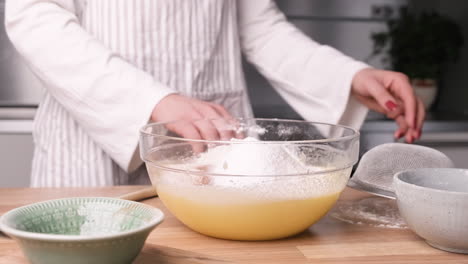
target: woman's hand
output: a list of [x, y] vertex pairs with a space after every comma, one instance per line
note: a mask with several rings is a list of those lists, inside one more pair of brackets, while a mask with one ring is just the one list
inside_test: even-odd
[[187, 121], [185, 122], [178, 122], [173, 124], [169, 123], [167, 128], [185, 138], [194, 139], [217, 140], [228, 140], [232, 138], [232, 130], [228, 130], [227, 122], [233, 118], [224, 107], [220, 105], [199, 100], [176, 94], [171, 94], [162, 99], [154, 108], [151, 117], [152, 121], [156, 122], [173, 121]]
[[[199, 100], [176, 94], [171, 94], [162, 99], [154, 108], [151, 117], [152, 121], [156, 122], [173, 121], [179, 121], [172, 123], [167, 123], [166, 128], [184, 138], [193, 139], [216, 140], [229, 140], [235, 136], [235, 134], [230, 123], [234, 119], [223, 106], [217, 104], [206, 102]], [[212, 177], [204, 175], [193, 175], [192, 179], [193, 184], [200, 185], [210, 184]], [[193, 151], [199, 153], [206, 150], [206, 144], [199, 142], [192, 142], [191, 144]], [[208, 170], [208, 168], [200, 167], [199, 170]]]
[[394, 119], [397, 123], [399, 128], [394, 132], [394, 137], [398, 139], [404, 136], [406, 141], [411, 143], [420, 138], [425, 114], [424, 106], [420, 99], [416, 97], [410, 84], [407, 76], [401, 73], [389, 71], [368, 68], [360, 71], [354, 76], [352, 83], [352, 94], [363, 104], [373, 110], [384, 114], [389, 118]]

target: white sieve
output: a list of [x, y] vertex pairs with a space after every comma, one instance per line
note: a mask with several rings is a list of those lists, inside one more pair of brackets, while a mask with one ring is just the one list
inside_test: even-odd
[[373, 148], [363, 155], [353, 176], [348, 182], [348, 186], [352, 188], [364, 191], [380, 196], [388, 198], [395, 198], [394, 190], [392, 184], [394, 175], [399, 172], [410, 169], [423, 168], [449, 168], [454, 167], [453, 161], [440, 151], [425, 146], [405, 144], [401, 143], [386, 143]]

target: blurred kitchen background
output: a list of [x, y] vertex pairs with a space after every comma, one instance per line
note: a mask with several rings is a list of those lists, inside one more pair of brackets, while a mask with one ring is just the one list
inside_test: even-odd
[[[459, 25], [464, 39], [468, 43], [468, 1], [464, 0], [445, 1], [441, 0], [276, 0], [279, 6], [294, 24], [318, 42], [332, 46], [357, 59], [367, 61], [370, 65], [381, 68], [389, 66], [382, 62], [382, 54], [369, 58], [372, 52], [374, 43], [371, 37], [372, 33], [385, 31], [387, 20], [398, 18], [400, 7], [409, 5], [414, 11], [435, 10], [439, 13], [450, 18]], [[33, 152], [32, 127], [32, 120], [43, 89], [41, 84], [22, 62], [6, 36], [3, 24], [4, 14], [4, 0], [0, 0], [0, 18], [2, 22], [0, 29], [0, 106], [0, 187], [19, 187], [28, 185]], [[444, 66], [433, 106], [431, 107], [422, 138], [416, 143], [439, 149], [453, 159], [457, 167], [468, 167], [468, 46], [465, 42], [462, 48], [457, 62]], [[256, 117], [267, 117], [301, 119], [253, 68], [246, 63], [245, 68], [249, 90]], [[393, 142], [394, 123], [377, 114], [370, 113], [361, 131], [362, 153], [378, 144]]]

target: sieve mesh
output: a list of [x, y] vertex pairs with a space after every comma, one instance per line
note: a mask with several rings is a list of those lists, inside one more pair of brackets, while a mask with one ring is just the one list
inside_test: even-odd
[[393, 192], [392, 184], [394, 175], [399, 172], [410, 169], [425, 168], [447, 168], [454, 167], [453, 162], [446, 155], [439, 151], [425, 146], [405, 144], [401, 143], [387, 143], [375, 147], [364, 154], [353, 176], [357, 180], [373, 187]]

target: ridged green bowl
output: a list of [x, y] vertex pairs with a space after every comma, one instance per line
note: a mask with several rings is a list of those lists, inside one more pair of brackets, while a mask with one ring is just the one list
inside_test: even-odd
[[140, 252], [148, 235], [164, 219], [164, 214], [158, 209], [135, 202], [113, 198], [95, 197], [84, 197], [80, 198], [69, 198], [47, 201], [16, 208], [3, 215], [0, 219], [0, 229], [18, 242], [27, 258], [34, 264], [68, 264], [83, 263], [92, 264], [96, 263], [105, 264], [131, 263]]

